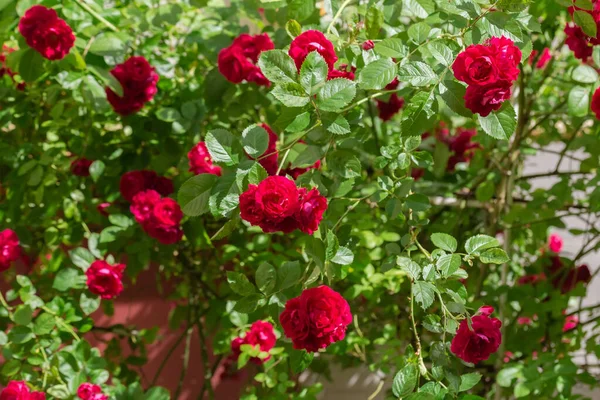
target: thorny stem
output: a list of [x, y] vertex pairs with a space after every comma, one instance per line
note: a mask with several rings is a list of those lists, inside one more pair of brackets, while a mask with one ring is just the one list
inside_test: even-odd
[[410, 310], [411, 321], [417, 349], [416, 350], [418, 356], [419, 368], [422, 375], [427, 378], [428, 376], [428, 372], [423, 359], [422, 352], [422, 348], [414, 316], [414, 282], [411, 282]]

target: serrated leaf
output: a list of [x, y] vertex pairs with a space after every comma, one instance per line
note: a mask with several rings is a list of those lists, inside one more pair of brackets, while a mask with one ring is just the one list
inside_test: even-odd
[[482, 375], [479, 373], [469, 373], [461, 376], [461, 381], [459, 391], [465, 391], [469, 390], [479, 383], [481, 379]]
[[569, 113], [573, 115], [578, 117], [582, 117], [588, 114], [589, 110], [590, 98], [590, 90], [591, 89], [579, 86], [575, 86], [570, 90], [568, 97], [568, 107]]
[[598, 74], [595, 69], [587, 65], [579, 65], [573, 70], [572, 75], [572, 79], [577, 82], [582, 83], [588, 84], [595, 83], [598, 79]]
[[484, 250], [495, 247], [498, 247], [500, 244], [496, 238], [486, 235], [481, 234], [469, 238], [465, 245], [465, 249], [468, 254], [473, 254], [478, 255]]
[[366, 90], [379, 90], [383, 88], [395, 79], [397, 70], [397, 67], [391, 58], [383, 58], [372, 62], [366, 66], [360, 71], [358, 79], [359, 87]]
[[493, 248], [485, 251], [481, 253], [480, 258], [481, 262], [488, 264], [502, 264], [508, 262], [510, 260], [505, 251], [499, 248]]
[[335, 112], [348, 105], [352, 101], [356, 94], [356, 88], [354, 82], [344, 78], [338, 78], [327, 81], [319, 90], [317, 96], [317, 104], [318, 108], [324, 111], [328, 111]]
[[232, 291], [238, 294], [243, 296], [247, 296], [255, 293], [256, 291], [254, 286], [248, 279], [244, 274], [231, 271], [227, 271], [227, 280]]
[[414, 296], [414, 300], [419, 303], [424, 310], [428, 308], [433, 302], [435, 297], [435, 293], [436, 289], [434, 285], [428, 282], [422, 281], [415, 281], [412, 286], [412, 295]]
[[261, 71], [266, 78], [273, 83], [278, 84], [294, 83], [297, 79], [297, 70], [293, 59], [283, 50], [268, 50], [260, 53], [260, 57], [258, 61], [258, 66], [260, 67]]
[[217, 180], [217, 176], [210, 174], [200, 174], [188, 179], [181, 187], [178, 193], [178, 202], [184, 214], [190, 216], [199, 216], [209, 211], [208, 203], [212, 189]]
[[274, 289], [276, 285], [277, 279], [277, 271], [270, 263], [262, 262], [258, 268], [255, 275], [255, 279], [258, 289], [266, 295], [270, 294]]
[[342, 265], [348, 265], [352, 263], [354, 259], [354, 255], [352, 251], [348, 248], [343, 246], [340, 246], [331, 260], [334, 263]]
[[437, 74], [433, 71], [429, 65], [419, 61], [415, 61], [402, 66], [398, 71], [398, 79], [401, 81], [407, 82], [413, 86], [426, 86], [435, 82], [438, 80]]
[[205, 139], [205, 143], [213, 161], [214, 162], [221, 162], [229, 165], [233, 165], [238, 163], [240, 159], [239, 152], [239, 143], [238, 139], [225, 129], [216, 129], [208, 132]]
[[403, 41], [398, 38], [387, 38], [375, 44], [374, 51], [378, 54], [385, 57], [398, 58], [406, 57], [407, 53], [406, 46], [404, 46]]
[[580, 10], [575, 10], [573, 14], [573, 19], [576, 25], [580, 27], [586, 35], [595, 38], [597, 34], [597, 26], [595, 21], [592, 15], [586, 11]]
[[478, 115], [479, 122], [484, 132], [493, 137], [500, 140], [508, 140], [516, 130], [517, 123], [515, 110], [509, 102], [505, 102], [501, 109], [497, 112], [493, 112], [485, 117]]
[[402, 115], [402, 135], [403, 137], [420, 135], [430, 128], [430, 123], [433, 118], [433, 113], [431, 107], [433, 100], [432, 92], [427, 92], [423, 91], [414, 95], [407, 104]]
[[365, 19], [366, 30], [367, 38], [371, 39], [375, 39], [378, 35], [384, 22], [384, 17], [383, 12], [377, 5], [373, 5], [368, 8]]
[[311, 95], [315, 94], [319, 87], [326, 81], [328, 74], [328, 66], [324, 59], [316, 50], [308, 54], [304, 61], [300, 70], [300, 83], [305, 90], [307, 94]]
[[309, 103], [310, 97], [306, 93], [304, 89], [300, 84], [296, 83], [284, 83], [276, 86], [271, 92], [272, 95], [284, 105], [287, 107], [302, 107]]
[[429, 43], [428, 48], [433, 57], [439, 62], [443, 65], [447, 67], [451, 65], [454, 61], [455, 57], [453, 51], [446, 45], [438, 41], [433, 41]]
[[457, 254], [448, 254], [442, 256], [438, 259], [436, 264], [437, 268], [441, 271], [444, 277], [449, 277], [460, 268], [461, 262], [461, 257]]
[[403, 398], [407, 396], [413, 392], [417, 384], [418, 372], [416, 365], [412, 364], [408, 364], [398, 371], [393, 380], [392, 387], [392, 391], [394, 395], [399, 398]]
[[452, 236], [444, 233], [433, 233], [431, 236], [431, 240], [434, 245], [439, 248], [445, 250], [449, 252], [455, 252], [457, 248], [457, 243], [456, 239]]
[[302, 272], [299, 261], [294, 261], [292, 262], [284, 262], [279, 268], [277, 272], [277, 277], [278, 289], [282, 290], [292, 286], [298, 283], [301, 277]]
[[262, 127], [257, 125], [251, 125], [245, 129], [242, 133], [242, 143], [244, 150], [249, 156], [253, 158], [257, 158], [265, 153], [268, 147], [269, 143], [269, 135], [266, 130]]

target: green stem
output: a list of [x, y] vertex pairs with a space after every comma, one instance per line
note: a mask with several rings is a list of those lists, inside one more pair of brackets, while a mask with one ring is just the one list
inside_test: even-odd
[[119, 32], [119, 29], [100, 15], [95, 11], [88, 5], [85, 2], [85, 0], [75, 0], [76, 4], [77, 4], [87, 12], [95, 18], [97, 19], [107, 26], [107, 27], [115, 32]]
[[418, 357], [419, 369], [422, 375], [427, 378], [428, 376], [428, 372], [423, 360], [421, 343], [416, 324], [414, 316], [414, 294], [413, 290], [414, 282], [411, 282], [410, 310], [411, 321], [417, 349], [416, 349]]
[[336, 21], [341, 15], [346, 6], [348, 6], [351, 2], [353, 0], [346, 0], [340, 7], [337, 12], [332, 19], [327, 29], [327, 33], [331, 33], [331, 30], [333, 26]]

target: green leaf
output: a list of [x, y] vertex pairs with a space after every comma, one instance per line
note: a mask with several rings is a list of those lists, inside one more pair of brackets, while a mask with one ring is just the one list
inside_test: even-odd
[[336, 78], [326, 82], [324, 86], [320, 88], [317, 97], [317, 104], [318, 108], [324, 111], [328, 111], [335, 112], [348, 105], [352, 101], [356, 94], [356, 90], [355, 83], [345, 78]]
[[348, 122], [344, 116], [332, 113], [324, 113], [322, 116], [323, 123], [326, 129], [330, 132], [337, 135], [343, 135], [347, 134], [351, 132], [350, 126]]
[[60, 270], [57, 274], [53, 283], [53, 288], [59, 291], [65, 291], [78, 285], [78, 281], [82, 281], [80, 280], [85, 276], [80, 275], [78, 271], [72, 268], [66, 268]]
[[321, 147], [312, 145], [307, 145], [309, 146], [303, 144], [294, 146], [294, 150], [297, 147], [304, 148], [293, 161], [291, 167], [293, 168], [304, 167], [308, 167], [313, 165], [318, 160], [320, 160], [323, 155]]
[[397, 372], [393, 380], [392, 387], [392, 391], [395, 397], [403, 398], [407, 396], [413, 392], [417, 384], [418, 374], [418, 370], [415, 364], [406, 364], [401, 370]]
[[367, 90], [378, 90], [382, 89], [396, 78], [397, 67], [391, 58], [382, 58], [368, 64], [359, 72], [358, 83], [360, 88]]
[[591, 37], [595, 38], [597, 34], [597, 26], [595, 21], [592, 15], [586, 11], [580, 10], [574, 10], [573, 16], [575, 24], [579, 26], [583, 31], [587, 35]]
[[572, 75], [572, 79], [577, 82], [587, 84], [595, 83], [598, 79], [598, 74], [595, 69], [587, 65], [579, 65], [573, 70]]
[[433, 41], [428, 44], [428, 48], [433, 57], [439, 62], [443, 65], [447, 67], [451, 66], [453, 63], [455, 58], [454, 53], [448, 46], [438, 41]]
[[292, 133], [298, 133], [303, 131], [307, 128], [310, 123], [311, 116], [309, 112], [303, 112], [295, 117], [293, 121], [285, 128], [285, 131]]
[[461, 376], [461, 380], [460, 387], [459, 391], [465, 391], [469, 390], [479, 383], [481, 379], [482, 375], [479, 373], [469, 373]]
[[263, 299], [263, 296], [259, 294], [252, 294], [247, 296], [246, 296], [237, 301], [235, 305], [234, 310], [244, 314], [248, 314], [254, 312], [258, 306], [259, 302]]
[[118, 80], [107, 70], [98, 67], [93, 65], [87, 65], [87, 69], [93, 74], [101, 80], [104, 85], [109, 87], [116, 94], [121, 97], [124, 95], [122, 86]]
[[87, 249], [80, 247], [69, 251], [69, 255], [73, 264], [80, 268], [85, 272], [89, 267], [95, 260], [95, 258], [91, 252]]
[[478, 116], [479, 122], [484, 132], [493, 137], [500, 140], [508, 140], [515, 131], [517, 124], [515, 111], [511, 104], [507, 101], [498, 112], [492, 112], [486, 117]]
[[419, 22], [410, 25], [408, 29], [408, 35], [417, 45], [426, 41], [431, 30], [431, 27], [427, 24], [423, 22]]
[[352, 251], [348, 248], [343, 246], [340, 246], [337, 250], [334, 256], [331, 260], [334, 263], [342, 265], [348, 265], [352, 263], [354, 259], [354, 255]]
[[378, 54], [385, 57], [398, 58], [404, 58], [407, 54], [406, 46], [404, 46], [403, 41], [398, 38], [387, 38], [375, 44], [374, 51]]
[[436, 333], [440, 333], [444, 332], [444, 328], [441, 323], [441, 318], [437, 315], [433, 314], [429, 314], [423, 318], [422, 324], [428, 331]]
[[519, 12], [524, 10], [530, 4], [532, 0], [499, 0], [496, 4], [499, 10], [503, 11], [512, 12]]
[[182, 120], [182, 117], [180, 113], [177, 109], [168, 107], [164, 107], [157, 110], [156, 115], [159, 120], [167, 122], [172, 122]]
[[54, 328], [56, 323], [56, 318], [52, 315], [47, 313], [43, 313], [38, 316], [34, 323], [33, 331], [37, 336], [49, 334]]
[[449, 252], [455, 252], [457, 248], [457, 243], [456, 239], [452, 236], [444, 233], [433, 233], [431, 236], [431, 240], [434, 245], [439, 248], [445, 250]]
[[103, 173], [105, 169], [105, 165], [103, 161], [99, 160], [94, 160], [90, 166], [89, 171], [93, 181], [97, 182], [100, 177]]
[[288, 34], [292, 39], [298, 36], [302, 33], [302, 28], [299, 22], [293, 19], [289, 19], [291, 20], [288, 20], [285, 26], [286, 31]]
[[434, 118], [434, 114], [431, 107], [433, 102], [433, 93], [431, 92], [421, 91], [413, 96], [406, 105], [402, 115], [402, 123], [401, 128], [403, 137], [420, 135], [430, 128], [431, 122]]
[[447, 80], [440, 84], [440, 95], [446, 104], [451, 110], [460, 115], [469, 118], [473, 115], [472, 111], [471, 111], [465, 107], [464, 96], [465, 96], [466, 88], [458, 82], [450, 80]]
[[291, 368], [293, 373], [299, 374], [308, 368], [312, 361], [314, 357], [314, 353], [310, 353], [303, 350], [291, 350], [289, 354], [290, 356], [290, 362]]
[[30, 306], [28, 305], [20, 305], [16, 310], [14, 314], [13, 313], [13, 318], [14, 322], [18, 325], [27, 325], [31, 322], [32, 318], [32, 310]]
[[233, 165], [238, 163], [240, 159], [239, 152], [239, 143], [238, 139], [225, 129], [216, 129], [208, 132], [205, 139], [206, 146], [212, 158], [213, 162], [221, 162], [227, 165]]
[[300, 70], [300, 83], [305, 90], [307, 94], [311, 95], [315, 94], [321, 85], [326, 81], [328, 74], [328, 65], [320, 54], [316, 51], [312, 51], [307, 56], [304, 61]]
[[25, 82], [30, 83], [35, 81], [39, 78], [44, 74], [46, 70], [44, 64], [45, 59], [38, 52], [31, 48], [25, 50], [20, 59], [18, 72], [21, 77]]
[[94, 312], [99, 308], [101, 301], [100, 297], [95, 295], [89, 297], [84, 291], [80, 297], [80, 306], [83, 312], [88, 315]]
[[406, 207], [415, 211], [425, 211], [431, 207], [428, 197], [419, 193], [415, 193], [407, 197], [406, 202]]
[[428, 282], [422, 281], [415, 281], [412, 286], [412, 294], [414, 298], [421, 306], [424, 310], [428, 308], [433, 303], [436, 289], [434, 285]]
[[436, 264], [437, 268], [441, 271], [444, 277], [449, 277], [460, 268], [461, 262], [461, 257], [457, 254], [448, 254], [442, 256], [438, 259]]
[[258, 65], [266, 78], [273, 83], [280, 84], [293, 83], [297, 81], [297, 69], [293, 60], [284, 50], [270, 50], [261, 52]]
[[502, 387], [509, 387], [513, 385], [513, 380], [522, 375], [521, 370], [524, 367], [520, 365], [516, 367], [511, 367], [505, 368], [499, 371], [496, 377], [498, 384]]
[[510, 260], [505, 251], [499, 248], [493, 248], [485, 251], [481, 253], [480, 258], [481, 262], [488, 264], [502, 264], [508, 262]]
[[439, 79], [436, 73], [432, 70], [430, 66], [420, 61], [413, 61], [415, 62], [408, 63], [401, 67], [398, 72], [398, 78], [400, 81], [404, 81], [416, 87], [429, 85], [435, 82]]
[[407, 10], [409, 11], [417, 17], [424, 19], [428, 17], [429, 15], [433, 14], [435, 10], [435, 6], [432, 0], [405, 0], [403, 3]]
[[591, 89], [579, 86], [575, 86], [570, 90], [568, 97], [568, 107], [569, 113], [574, 116], [581, 117], [588, 115], [590, 104], [590, 90]]
[[60, 384], [51, 387], [47, 389], [48, 394], [57, 399], [67, 399], [71, 397], [71, 394], [66, 384]]
[[277, 275], [278, 289], [281, 290], [288, 288], [298, 283], [301, 277], [302, 273], [299, 261], [294, 261], [292, 262], [285, 262], [278, 268]]
[[144, 396], [144, 400], [169, 400], [171, 399], [171, 395], [169, 391], [165, 388], [161, 387], [152, 387], [146, 392]]
[[255, 278], [256, 284], [259, 290], [266, 295], [270, 294], [275, 288], [277, 280], [277, 271], [270, 263], [262, 262], [256, 271]]
[[101, 56], [113, 56], [111, 57], [119, 56], [125, 53], [126, 49], [126, 45], [120, 38], [113, 34], [109, 33], [105, 33], [96, 37], [91, 44], [89, 48], [89, 52]]
[[242, 132], [242, 143], [244, 150], [249, 156], [253, 158], [257, 158], [265, 153], [268, 147], [269, 143], [269, 135], [263, 127], [255, 125], [251, 125]]
[[301, 22], [309, 18], [314, 13], [317, 8], [315, 6], [315, 0], [288, 0], [288, 17], [296, 19]]
[[377, 5], [373, 5], [368, 8], [365, 19], [366, 19], [365, 23], [366, 31], [367, 38], [372, 39], [376, 39], [382, 27], [384, 22], [384, 18], [383, 11]]
[[228, 271], [227, 274], [227, 280], [232, 291], [243, 296], [247, 296], [255, 293], [256, 290], [254, 286], [248, 279], [244, 274], [236, 272]]
[[296, 83], [288, 83], [277, 85], [270, 93], [285, 106], [294, 108], [297, 107], [302, 107], [309, 103], [310, 97], [306, 93], [304, 89], [300, 84]]
[[10, 377], [16, 375], [19, 371], [21, 367], [21, 361], [13, 359], [12, 359], [8, 361], [2, 366], [1, 373], [4, 376]]
[[213, 216], [218, 217], [229, 217], [231, 214], [239, 205], [240, 189], [238, 185], [238, 180], [236, 175], [232, 174], [228, 174], [218, 178], [217, 184], [214, 186], [209, 199], [209, 207]]
[[530, 395], [531, 391], [525, 382], [518, 382], [514, 388], [514, 394], [515, 398], [521, 398], [526, 397]]
[[495, 247], [498, 247], [500, 244], [497, 239], [487, 235], [480, 234], [469, 238], [465, 245], [465, 249], [468, 254], [473, 254], [478, 255], [484, 250]]
[[181, 187], [178, 194], [178, 201], [184, 214], [190, 216], [198, 216], [204, 214], [209, 210], [208, 203], [212, 188], [217, 180], [217, 176], [210, 174], [200, 174], [188, 179]]
[[16, 326], [9, 330], [8, 337], [9, 342], [16, 344], [20, 344], [25, 343], [31, 340], [35, 337], [30, 327], [23, 326]]
[[415, 281], [419, 279], [421, 272], [421, 268], [419, 264], [409, 258], [405, 257], [397, 257], [397, 263], [400, 267], [402, 271], [407, 272], [411, 279]]

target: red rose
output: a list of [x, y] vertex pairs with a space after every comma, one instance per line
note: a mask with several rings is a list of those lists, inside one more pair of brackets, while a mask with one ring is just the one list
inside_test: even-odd
[[81, 384], [78, 389], [77, 392], [78, 397], [83, 400], [89, 400], [93, 395], [101, 393], [102, 391], [101, 387], [97, 385], [89, 383], [85, 383]]
[[532, 319], [528, 317], [518, 317], [517, 321], [518, 325], [531, 325], [532, 323]]
[[483, 85], [496, 82], [499, 78], [500, 74], [497, 63], [491, 48], [485, 45], [477, 44], [468, 46], [465, 50], [458, 55], [452, 66], [455, 78], [470, 85]]
[[70, 166], [71, 171], [74, 175], [82, 177], [86, 177], [90, 175], [90, 173], [89, 169], [93, 161], [84, 158], [81, 158], [73, 160]]
[[108, 87], [105, 88], [108, 101], [116, 112], [122, 115], [128, 115], [137, 112], [143, 108], [144, 104], [152, 100], [157, 91], [157, 84], [159, 77], [155, 70], [144, 57], [140, 56], [129, 57], [125, 62], [114, 67], [110, 72], [120, 83], [123, 89], [123, 97], [118, 96], [113, 90]]
[[211, 157], [206, 146], [205, 142], [198, 142], [188, 153], [188, 158], [190, 167], [189, 171], [197, 175], [200, 174], [206, 173], [215, 175], [220, 176], [222, 172], [222, 168], [220, 166], [214, 165]]
[[362, 43], [362, 49], [366, 51], [370, 50], [374, 48], [374, 42], [372, 40], [368, 40]]
[[[261, 352], [268, 352], [275, 346], [276, 338], [273, 326], [271, 323], [259, 320], [253, 323], [249, 331], [245, 333], [245, 336], [236, 338], [231, 342], [231, 348], [235, 361], [241, 353], [240, 347], [244, 344], [248, 344], [254, 346], [259, 346]], [[258, 365], [262, 364], [270, 359], [270, 355], [266, 358], [262, 359], [258, 357], [254, 357], [250, 358], [250, 361]]]
[[600, 88], [597, 88], [593, 95], [591, 103], [591, 109], [595, 114], [596, 118], [600, 120]]
[[167, 196], [174, 193], [174, 188], [172, 180], [168, 178], [164, 177], [158, 177], [155, 173], [155, 178], [152, 182], [151, 189], [155, 190], [163, 196]]
[[395, 93], [392, 93], [389, 98], [388, 102], [377, 99], [376, 101], [379, 114], [379, 118], [384, 121], [388, 121], [402, 109], [404, 105], [404, 99], [400, 97]]
[[487, 43], [495, 57], [496, 62], [499, 70], [499, 75], [501, 79], [505, 79], [515, 81], [518, 77], [520, 71], [518, 67], [521, 61], [522, 53], [520, 49], [516, 46], [515, 46], [513, 41], [503, 36], [501, 37], [491, 37]]
[[264, 219], [262, 203], [258, 202], [256, 198], [257, 185], [249, 185], [248, 190], [241, 194], [239, 199], [240, 207], [241, 218], [247, 221], [251, 224], [255, 226], [259, 225], [262, 221]]
[[591, 274], [587, 265], [582, 265], [578, 267], [568, 267], [564, 265], [562, 259], [558, 256], [553, 256], [551, 259], [551, 263], [548, 269], [551, 278], [550, 280], [555, 289], [560, 289], [561, 293], [567, 293], [575, 288], [578, 283], [588, 283], [591, 279]]
[[493, 84], [482, 86], [472, 85], [468, 86], [464, 97], [466, 108], [470, 109], [473, 113], [477, 113], [484, 117], [490, 114], [492, 111], [500, 109], [504, 101], [509, 99], [511, 95], [511, 88], [512, 84], [510, 81], [500, 80]]
[[21, 250], [19, 244], [19, 239], [14, 231], [10, 229], [6, 229], [0, 232], [0, 272], [7, 270], [10, 266], [12, 262], [16, 261], [21, 255]]
[[575, 25], [570, 24], [565, 27], [564, 31], [567, 37], [565, 43], [574, 54], [575, 57], [584, 61], [591, 57], [593, 51], [593, 47], [591, 43], [589, 43], [589, 37], [584, 34], [583, 30], [579, 27]]
[[59, 60], [65, 57], [73, 46], [75, 41], [75, 37], [70, 27], [63, 19], [59, 18], [55, 10], [39, 5], [35, 5], [26, 11], [19, 22], [19, 31], [26, 41], [29, 46], [37, 51], [45, 58], [51, 60]]
[[8, 385], [4, 388], [0, 394], [0, 400], [45, 400], [45, 394], [41, 392], [30, 392], [30, 391], [27, 385], [24, 381], [10, 381]]
[[476, 315], [472, 317], [472, 331], [466, 319], [461, 321], [456, 334], [451, 343], [451, 351], [458, 357], [466, 362], [474, 364], [488, 359], [491, 354], [497, 351], [502, 339], [500, 329], [501, 325], [501, 321], [495, 318], [490, 318], [486, 311], [483, 315]]
[[517, 284], [520, 285], [525, 285], [530, 284], [534, 285], [541, 281], [545, 280], [546, 278], [545, 274], [541, 273], [539, 274], [532, 274], [521, 277], [517, 280]]
[[98, 394], [94, 394], [89, 397], [88, 400], [109, 400], [108, 396], [100, 393], [96, 393]]
[[[552, 58], [552, 54], [551, 54], [549, 49], [545, 47], [538, 59], [535, 66], [538, 69], [543, 69], [549, 62]], [[532, 65], [538, 54], [538, 50], [533, 50], [529, 58], [529, 64]]]
[[339, 69], [333, 69], [329, 70], [327, 79], [329, 80], [337, 78], [345, 78], [350, 80], [354, 80], [355, 79], [355, 75], [356, 67], [350, 66], [349, 68], [347, 64], [343, 64], [339, 66]]
[[548, 247], [552, 252], [556, 253], [560, 253], [561, 250], [563, 245], [563, 240], [561, 236], [555, 233], [554, 233], [549, 236], [548, 243]]
[[[16, 83], [15, 77], [17, 73], [13, 71], [7, 66], [6, 61], [6, 57], [11, 53], [16, 50], [5, 45], [2, 46], [2, 51], [0, 54], [0, 79], [6, 74]], [[17, 83], [17, 90], [23, 90], [25, 86], [25, 82]]]
[[472, 139], [477, 133], [475, 129], [458, 128], [455, 134], [447, 137], [447, 141], [448, 147], [452, 154], [448, 160], [447, 169], [449, 171], [453, 171], [458, 163], [469, 162], [472, 158], [475, 150], [481, 148], [479, 144], [471, 141]]
[[338, 59], [333, 44], [327, 39], [323, 33], [315, 30], [309, 30], [304, 32], [293, 40], [290, 46], [288, 53], [295, 62], [298, 70], [300, 70], [302, 64], [308, 54], [313, 51], [317, 51], [324, 59], [328, 65], [330, 70], [334, 69], [334, 64]]
[[[268, 174], [272, 176], [277, 174], [278, 166], [278, 160], [277, 143], [278, 137], [276, 133], [266, 124], [263, 123], [259, 125], [267, 131], [269, 140], [267, 149], [263, 155], [258, 158], [259, 164], [265, 169]], [[252, 157], [248, 157], [252, 159]]]
[[125, 264], [119, 264], [111, 265], [102, 260], [95, 260], [85, 272], [87, 277], [87, 286], [91, 292], [98, 295], [103, 299], [112, 299], [119, 295], [123, 289], [122, 278], [125, 267]]
[[282, 221], [286, 218], [294, 215], [298, 209], [299, 205], [299, 192], [294, 182], [287, 178], [279, 176], [271, 176], [260, 182], [256, 190], [256, 197], [258, 202], [262, 205], [265, 218], [273, 222], [278, 222]]
[[159, 193], [153, 190], [146, 190], [138, 193], [133, 197], [131, 207], [130, 205], [130, 210], [138, 223], [143, 224], [152, 218], [153, 214], [153, 210], [155, 206], [161, 199], [161, 197]]
[[157, 239], [161, 243], [167, 245], [173, 244], [181, 240], [183, 236], [183, 232], [179, 226], [168, 226], [163, 224], [157, 223], [156, 219], [152, 219], [143, 226], [147, 233], [153, 238]]
[[183, 217], [183, 214], [178, 203], [170, 198], [164, 198], [155, 203], [152, 213], [153, 218], [158, 224], [168, 227], [178, 226]]
[[221, 50], [218, 56], [218, 68], [222, 75], [228, 80], [233, 83], [240, 83], [244, 80], [257, 83], [258, 85], [269, 86], [270, 82], [264, 76], [257, 65], [258, 59], [261, 52], [274, 49], [274, 44], [266, 33], [252, 36], [248, 34], [242, 34], [236, 38], [230, 46]]
[[563, 332], [567, 332], [577, 328], [579, 323], [579, 319], [577, 315], [571, 315], [566, 317], [562, 330]]
[[121, 194], [127, 201], [131, 202], [134, 196], [141, 191], [148, 190], [154, 190], [163, 196], [167, 196], [173, 193], [174, 189], [172, 181], [165, 177], [159, 177], [154, 171], [142, 170], [137, 170], [135, 171], [130, 171], [122, 175], [120, 182], [120, 190]]
[[314, 352], [327, 347], [333, 343], [344, 339], [347, 326], [352, 322], [352, 315], [347, 301], [338, 293], [326, 286], [318, 287], [304, 290], [299, 297], [288, 300], [283, 311], [280, 316], [280, 322], [284, 330], [285, 336], [292, 339], [294, 349], [304, 349], [309, 352]]
[[323, 215], [327, 208], [327, 199], [321, 195], [317, 189], [315, 188], [307, 192], [303, 187], [300, 191], [300, 207], [296, 214], [296, 220], [298, 224], [298, 228], [303, 232], [311, 235], [317, 230], [322, 219]]

